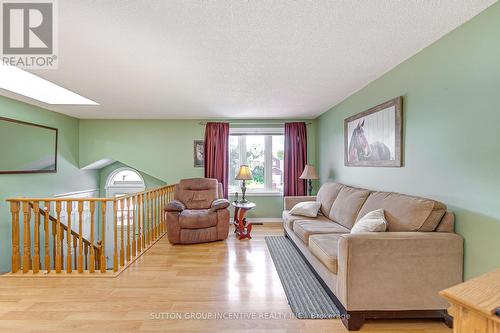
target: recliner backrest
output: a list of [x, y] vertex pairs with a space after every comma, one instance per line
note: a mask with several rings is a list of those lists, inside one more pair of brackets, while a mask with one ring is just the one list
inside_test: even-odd
[[209, 209], [213, 201], [219, 198], [219, 187], [217, 179], [205, 178], [192, 178], [190, 179], [183, 179], [176, 186], [174, 197], [185, 205], [187, 209]]

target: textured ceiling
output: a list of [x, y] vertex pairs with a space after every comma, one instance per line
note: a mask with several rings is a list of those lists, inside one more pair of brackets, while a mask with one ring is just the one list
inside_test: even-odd
[[[236, 1], [193, 1], [65, 0], [59, 2], [59, 69], [32, 72], [98, 102], [101, 106], [52, 106], [28, 101], [55, 111], [83, 118], [314, 118], [491, 5], [493, 0], [423, 0], [297, 1], [284, 0]], [[15, 96], [4, 91], [3, 95]]]

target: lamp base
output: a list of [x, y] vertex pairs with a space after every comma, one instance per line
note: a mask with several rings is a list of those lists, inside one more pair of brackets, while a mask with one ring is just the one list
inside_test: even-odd
[[246, 192], [246, 188], [245, 179], [244, 181], [243, 179], [241, 188], [242, 192], [242, 200], [239, 202], [243, 203], [247, 203], [248, 202], [245, 197]]

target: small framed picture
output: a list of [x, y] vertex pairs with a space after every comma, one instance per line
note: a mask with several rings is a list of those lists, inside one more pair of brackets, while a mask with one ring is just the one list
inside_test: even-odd
[[202, 140], [194, 140], [194, 151], [193, 155], [194, 161], [194, 167], [204, 167], [204, 141]]

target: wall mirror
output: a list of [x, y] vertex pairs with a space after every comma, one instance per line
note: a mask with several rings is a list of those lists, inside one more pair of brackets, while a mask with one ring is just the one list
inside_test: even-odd
[[0, 117], [0, 174], [33, 173], [54, 173], [57, 169], [57, 144], [58, 130], [54, 128], [12, 119]]

